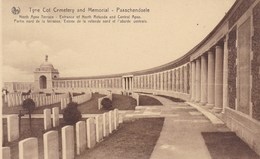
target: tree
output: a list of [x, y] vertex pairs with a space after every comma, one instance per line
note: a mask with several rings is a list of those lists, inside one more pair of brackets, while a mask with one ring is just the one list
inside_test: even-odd
[[70, 125], [72, 125], [79, 121], [82, 117], [81, 113], [77, 108], [78, 104], [74, 102], [70, 102], [64, 110], [63, 114], [63, 118], [66, 123]]
[[113, 109], [112, 108], [112, 101], [108, 98], [103, 98], [101, 102], [101, 106], [102, 105], [104, 109], [109, 110]]
[[36, 107], [35, 102], [30, 98], [28, 98], [24, 100], [22, 106], [24, 109], [28, 110], [29, 117], [30, 123], [30, 129], [32, 129], [31, 122], [31, 114], [35, 108]]

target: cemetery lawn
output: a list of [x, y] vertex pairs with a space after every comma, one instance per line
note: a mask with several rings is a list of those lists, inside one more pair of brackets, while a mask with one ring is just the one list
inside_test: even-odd
[[[113, 109], [126, 110], [135, 110], [136, 104], [136, 100], [130, 96], [121, 95], [117, 94], [112, 94], [112, 101]], [[105, 96], [103, 95], [97, 94], [93, 94], [92, 99], [78, 106], [78, 110], [83, 114], [101, 114], [105, 112], [107, 112], [109, 111], [104, 109], [98, 110], [98, 98]], [[156, 99], [148, 96], [143, 95], [140, 95], [139, 99], [140, 105], [161, 105], [163, 104]]]
[[163, 95], [156, 95], [158, 96], [166, 98], [174, 102], [176, 102], [180, 103], [181, 101], [181, 103], [186, 102], [184, 100], [177, 98]]
[[[43, 153], [44, 155], [43, 148], [43, 134], [48, 131], [46, 131], [44, 130], [43, 121], [44, 123], [43, 119], [32, 119], [32, 135], [29, 129], [30, 128], [29, 123], [29, 119], [22, 119], [21, 130], [20, 138], [19, 139], [12, 142], [8, 142], [7, 139], [7, 122], [5, 117], [3, 120], [3, 146], [7, 146], [10, 147], [11, 151], [11, 159], [18, 159], [19, 157], [19, 151], [18, 142], [22, 140], [31, 137], [36, 137], [38, 138], [38, 142], [39, 150], [38, 148], [39, 154], [39, 159], [43, 159]], [[59, 151], [61, 157], [61, 151], [62, 147], [61, 142], [61, 128], [66, 125], [62, 119], [60, 119], [60, 126], [52, 129], [53, 130], [58, 130], [59, 134]]]
[[[92, 98], [88, 101], [84, 103], [79, 105], [78, 108], [80, 110], [82, 114], [101, 114], [108, 111], [109, 110], [103, 110], [105, 109], [98, 110], [98, 98], [104, 97], [105, 95], [100, 94], [96, 93], [92, 93]], [[115, 94], [114, 93], [112, 98], [113, 98], [112, 102], [114, 110], [116, 108], [120, 110], [135, 110], [136, 104], [136, 100], [130, 96], [121, 95]], [[148, 96], [142, 95], [140, 95], [139, 98], [140, 106], [143, 105], [151, 105], [149, 106], [156, 105], [162, 105], [162, 103], [156, 99]], [[3, 106], [3, 114], [19, 114], [19, 110], [24, 110], [22, 106], [8, 107], [6, 103], [4, 103]], [[43, 114], [43, 110], [46, 109], [50, 109], [54, 107], [60, 107], [60, 103], [44, 106], [38, 107], [31, 113], [34, 114]], [[23, 113], [27, 113], [27, 111], [23, 111]], [[61, 115], [63, 111], [60, 111]]]
[[127, 121], [120, 125], [118, 129], [111, 134], [100, 143], [99, 143], [92, 149], [88, 149], [81, 155], [76, 157], [76, 159], [83, 159], [87, 158], [92, 159], [131, 159], [139, 158], [142, 159], [149, 159], [152, 153], [160, 134], [164, 122], [164, 118], [143, 118], [141, 119], [136, 119], [132, 121]]
[[144, 95], [140, 95], [139, 98], [139, 105], [142, 106], [142, 105], [149, 106], [147, 105], [151, 106], [156, 105], [156, 106], [161, 105], [163, 105], [160, 101], [152, 97]]

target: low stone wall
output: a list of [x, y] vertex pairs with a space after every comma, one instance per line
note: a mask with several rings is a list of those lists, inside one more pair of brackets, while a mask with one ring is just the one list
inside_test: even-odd
[[[76, 103], [81, 104], [85, 102], [86, 102], [92, 98], [92, 93], [86, 93], [81, 95], [73, 97], [72, 96], [72, 101]], [[61, 109], [63, 109], [67, 107], [67, 105], [69, 102], [70, 101], [69, 98], [62, 98], [61, 101]]]
[[191, 95], [186, 93], [181, 92], [169, 91], [156, 90], [146, 89], [135, 89], [134, 92], [139, 92], [150, 93], [156, 95], [162, 95], [178, 98], [186, 101], [190, 101], [191, 97]]
[[8, 107], [19, 106], [21, 106], [24, 100], [30, 98], [35, 102], [36, 106], [37, 107], [59, 103], [61, 98], [63, 98], [67, 96], [67, 94], [60, 94], [56, 95], [46, 96], [46, 94], [35, 94], [29, 95], [13, 94], [9, 94], [5, 97], [7, 98], [7, 103]]
[[224, 118], [225, 122], [228, 128], [229, 128], [233, 131], [236, 132], [237, 136], [238, 136], [252, 148], [256, 153], [260, 155], [260, 123], [257, 121], [251, 118], [250, 118], [244, 114], [234, 110], [227, 108], [225, 109]]
[[132, 99], [133, 98], [136, 100], [137, 104], [138, 107], [139, 105], [139, 94], [137, 93], [132, 93], [131, 97], [132, 95]]

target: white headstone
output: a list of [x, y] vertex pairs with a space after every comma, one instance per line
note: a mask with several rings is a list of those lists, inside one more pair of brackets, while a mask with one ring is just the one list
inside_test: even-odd
[[87, 144], [88, 148], [93, 148], [95, 146], [96, 142], [96, 130], [94, 120], [93, 118], [89, 118], [86, 120], [87, 128]]
[[52, 108], [52, 115], [53, 123], [53, 127], [55, 127], [59, 126], [59, 107], [56, 107]]
[[73, 126], [66, 126], [62, 128], [62, 158], [65, 159], [74, 159], [75, 155], [74, 148], [75, 148], [74, 135], [74, 130]]
[[49, 109], [44, 109], [44, 129], [47, 130], [52, 128], [51, 119], [51, 110]]
[[39, 158], [38, 149], [38, 142], [37, 138], [33, 137], [29, 138], [23, 140], [19, 142], [19, 159], [37, 159]]
[[48, 131], [50, 132], [46, 132], [43, 136], [44, 148], [44, 159], [58, 159], [59, 157], [59, 140], [58, 131]]
[[82, 121], [80, 121], [76, 123], [76, 139], [77, 151], [77, 155], [80, 155], [85, 150], [87, 146], [87, 142], [86, 135], [87, 135], [86, 128], [86, 122]]
[[10, 147], [2, 147], [2, 159], [11, 159], [11, 154]]
[[8, 142], [11, 142], [19, 138], [19, 122], [18, 115], [8, 115], [7, 118], [7, 130]]
[[103, 118], [102, 117], [104, 116], [100, 115], [98, 115], [95, 117], [96, 129], [96, 141], [99, 142], [103, 139]]
[[108, 113], [103, 113], [103, 136], [106, 137], [109, 135], [109, 117]]
[[119, 118], [118, 109], [114, 109], [114, 127], [116, 130], [119, 125]]
[[113, 133], [112, 132], [114, 129], [113, 114], [113, 111], [109, 111], [108, 114], [109, 112], [109, 133]]

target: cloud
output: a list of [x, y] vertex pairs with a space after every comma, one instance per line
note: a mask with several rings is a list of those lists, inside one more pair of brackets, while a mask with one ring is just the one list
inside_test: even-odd
[[32, 82], [33, 80], [33, 75], [25, 71], [15, 68], [11, 66], [3, 66], [2, 69], [2, 75], [3, 81], [14, 82]]
[[50, 48], [46, 45], [43, 43], [39, 41], [25, 42], [27, 41], [11, 41], [3, 46], [3, 63], [5, 66], [9, 66], [17, 70], [21, 70], [28, 73], [32, 73], [34, 69], [40, 65], [43, 61], [45, 53], [46, 54], [51, 54], [52, 52]]

